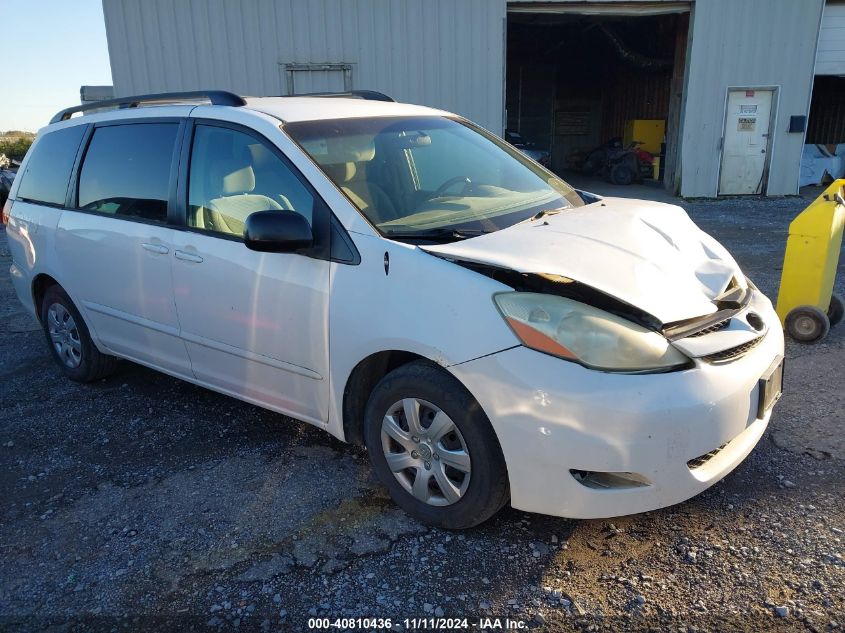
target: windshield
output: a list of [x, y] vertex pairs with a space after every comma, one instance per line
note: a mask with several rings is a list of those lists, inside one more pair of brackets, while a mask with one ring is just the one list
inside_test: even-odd
[[442, 117], [380, 117], [313, 121], [285, 124], [285, 130], [312, 158], [381, 233], [389, 237], [404, 238], [459, 239], [502, 229], [535, 216], [585, 204], [576, 192], [556, 176], [528, 160], [515, 149], [496, 137], [464, 122]]

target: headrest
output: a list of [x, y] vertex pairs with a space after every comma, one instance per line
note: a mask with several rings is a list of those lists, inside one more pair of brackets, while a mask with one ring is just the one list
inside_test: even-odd
[[348, 163], [329, 164], [323, 165], [323, 168], [329, 177], [336, 183], [347, 183], [353, 180], [356, 174], [357, 170], [354, 162], [346, 162]]
[[354, 135], [339, 138], [331, 137], [303, 142], [303, 146], [309, 154], [313, 156], [316, 161], [322, 165], [335, 165], [345, 163], [370, 162], [375, 156], [374, 138], [370, 135]]
[[261, 168], [267, 166], [275, 166], [275, 162], [278, 160], [271, 150], [261, 143], [257, 143], [247, 146], [247, 149], [251, 158], [250, 163], [257, 168]]
[[211, 172], [211, 180], [214, 188], [219, 188], [220, 195], [229, 195], [252, 192], [255, 186], [255, 176], [251, 165], [232, 159], [227, 159], [216, 162], [213, 166]]

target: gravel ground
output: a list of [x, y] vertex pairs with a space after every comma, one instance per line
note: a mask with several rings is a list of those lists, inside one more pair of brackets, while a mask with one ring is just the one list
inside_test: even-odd
[[[480, 528], [457, 534], [422, 526], [395, 508], [375, 481], [363, 453], [311, 427], [128, 363], [112, 378], [86, 387], [64, 380], [51, 362], [41, 332], [22, 312], [10, 286], [5, 236], [0, 235], [0, 538], [0, 628], [7, 630], [307, 630], [308, 617], [383, 617], [404, 625], [404, 618], [438, 616], [465, 618], [473, 631], [484, 617], [510, 617], [513, 624], [539, 630], [640, 630], [709, 631], [769, 629], [827, 631], [845, 625], [845, 525], [843, 420], [845, 327], [834, 328], [825, 343], [809, 346], [789, 344], [785, 393], [766, 435], [751, 456], [721, 483], [688, 502], [664, 510], [612, 520], [575, 521], [506, 510]], [[727, 245], [762, 290], [776, 293], [787, 222], [808, 202], [805, 198], [683, 203], [695, 220]], [[839, 292], [843, 290], [845, 266], [839, 265]]]

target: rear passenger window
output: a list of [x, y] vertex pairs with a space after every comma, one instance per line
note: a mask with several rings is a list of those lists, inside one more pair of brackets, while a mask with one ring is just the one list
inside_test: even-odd
[[84, 159], [79, 178], [78, 206], [82, 209], [157, 222], [165, 222], [167, 217], [167, 203], [169, 195], [169, 184], [175, 144], [179, 127], [177, 123], [135, 123], [121, 125], [100, 127], [95, 130]]
[[86, 125], [77, 125], [47, 133], [38, 139], [28, 160], [26, 170], [20, 177], [22, 179], [17, 194], [18, 198], [30, 201], [64, 206], [72, 167], [81, 141], [86, 129]]

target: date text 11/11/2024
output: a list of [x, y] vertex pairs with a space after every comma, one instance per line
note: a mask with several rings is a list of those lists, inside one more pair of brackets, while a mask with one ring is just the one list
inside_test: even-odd
[[529, 628], [527, 621], [519, 619], [494, 617], [468, 618], [423, 617], [398, 619], [388, 618], [308, 618], [308, 628], [312, 630], [344, 630], [353, 631], [363, 629], [369, 630], [384, 629], [388, 630], [393, 629], [396, 624], [401, 624], [404, 629], [413, 631], [426, 630], [436, 631], [459, 630], [479, 630], [483, 631], [506, 630], [525, 630]]

